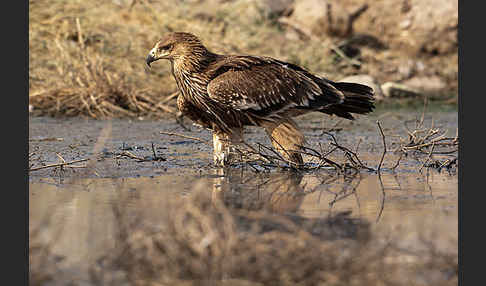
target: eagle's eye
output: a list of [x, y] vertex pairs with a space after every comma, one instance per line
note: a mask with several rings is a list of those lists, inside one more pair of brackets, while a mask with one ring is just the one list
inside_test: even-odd
[[171, 44], [169, 44], [159, 47], [159, 51], [161, 52], [163, 51], [167, 51], [171, 48]]

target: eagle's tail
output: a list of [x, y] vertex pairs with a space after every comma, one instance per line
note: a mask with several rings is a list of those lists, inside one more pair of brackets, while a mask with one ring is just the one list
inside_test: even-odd
[[334, 114], [341, 117], [351, 120], [355, 118], [350, 113], [361, 114], [366, 114], [371, 112], [375, 108], [374, 104], [373, 89], [368, 86], [360, 84], [355, 83], [343, 82], [332, 82], [332, 85], [337, 89], [343, 93], [345, 97], [343, 102], [339, 104], [328, 106], [324, 109], [319, 110], [319, 111], [330, 115]]

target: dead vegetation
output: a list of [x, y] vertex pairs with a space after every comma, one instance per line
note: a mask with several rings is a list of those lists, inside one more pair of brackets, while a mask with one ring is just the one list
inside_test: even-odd
[[[382, 128], [378, 120], [377, 125], [383, 140], [383, 150], [381, 158], [376, 168], [369, 167], [362, 162], [358, 155], [359, 141], [354, 151], [340, 144], [334, 135], [324, 130], [321, 135], [326, 135], [330, 138], [328, 146], [318, 143], [318, 149], [305, 146], [300, 146], [302, 150], [289, 150], [287, 151], [297, 152], [308, 158], [308, 162], [302, 165], [296, 165], [282, 156], [274, 147], [270, 147], [260, 143], [253, 145], [246, 142], [233, 147], [232, 153], [234, 159], [227, 165], [232, 167], [243, 166], [247, 166], [257, 173], [260, 172], [267, 172], [274, 168], [299, 170], [304, 171], [323, 170], [321, 169], [333, 170], [345, 174], [350, 172], [355, 174], [363, 170], [374, 172], [379, 172], [381, 168], [385, 155], [387, 152], [385, 138]], [[210, 142], [199, 138], [177, 133], [160, 131], [159, 133], [199, 141], [211, 146]], [[343, 161], [337, 163], [336, 160], [330, 159], [331, 155], [342, 155]]]
[[[157, 117], [164, 113], [175, 113], [175, 108], [163, 101], [164, 98], [173, 99], [170, 95], [175, 92], [175, 87], [164, 88], [164, 81], [157, 75], [148, 73], [143, 64], [143, 55], [156, 36], [157, 31], [155, 23], [145, 27], [139, 22], [151, 16], [140, 11], [136, 22], [123, 26], [124, 18], [130, 18], [130, 12], [109, 1], [92, 1], [82, 2], [44, 0], [44, 1], [29, 1], [29, 64], [29, 101], [35, 112], [55, 116], [76, 116], [81, 115], [96, 118], [152, 116]], [[134, 26], [140, 26], [138, 37], [132, 37]], [[147, 39], [144, 31], [153, 29], [152, 37]], [[138, 7], [142, 10], [146, 8]]]
[[[403, 159], [409, 157], [419, 162], [417, 170], [421, 172], [423, 168], [434, 168], [440, 172], [444, 168], [450, 172], [455, 172], [458, 166], [458, 155], [459, 139], [457, 131], [455, 137], [447, 136], [447, 131], [435, 127], [433, 118], [429, 127], [425, 127], [425, 117], [428, 102], [425, 98], [421, 119], [403, 121], [407, 135], [391, 133], [386, 136], [379, 121], [376, 121], [378, 133], [382, 140], [382, 149], [380, 161], [374, 167], [366, 165], [360, 158], [358, 150], [361, 141], [354, 147], [346, 147], [339, 143], [335, 135], [331, 132], [323, 131], [321, 135], [326, 135], [329, 140], [327, 146], [319, 142], [315, 147], [301, 146], [302, 150], [289, 150], [300, 153], [307, 159], [304, 165], [297, 166], [282, 156], [275, 148], [259, 143], [253, 145], [246, 142], [234, 147], [233, 161], [228, 166], [237, 167], [245, 166], [257, 173], [262, 172], [268, 172], [275, 168], [296, 170], [305, 172], [319, 170], [332, 170], [344, 175], [355, 174], [364, 171], [379, 173], [383, 168], [385, 156], [389, 154], [399, 155], [395, 162], [385, 169], [394, 173]], [[161, 131], [161, 134], [180, 137], [201, 142], [211, 146], [210, 142], [199, 138], [178, 133]], [[412, 127], [407, 125], [412, 122], [416, 124]], [[387, 147], [387, 140], [393, 148]]]
[[[447, 70], [445, 82], [451, 83], [453, 91], [457, 84], [457, 63], [452, 62], [457, 51], [452, 56], [436, 57], [425, 56], [413, 62], [404, 62], [401, 50], [371, 48], [358, 43], [359, 30], [344, 39], [324, 35], [302, 39], [281, 16], [291, 13], [292, 9], [273, 14], [261, 6], [264, 1], [102, 1], [30, 0], [29, 5], [29, 103], [33, 113], [55, 116], [86, 116], [95, 118], [118, 117], [159, 117], [177, 113], [175, 99], [177, 88], [167, 63], [159, 63], [149, 71], [144, 64], [144, 58], [155, 42], [164, 34], [171, 31], [190, 31], [198, 35], [209, 48], [220, 53], [239, 53], [271, 56], [303, 66], [317, 74], [321, 74], [335, 80], [357, 73], [368, 73], [382, 82], [393, 80], [406, 80], [415, 75], [428, 76]], [[371, 13], [373, 18], [382, 19], [376, 15], [382, 10], [360, 4], [354, 13], [346, 7], [349, 23], [361, 20]], [[353, 25], [349, 24], [345, 30], [349, 32]], [[336, 24], [340, 17], [333, 15]], [[371, 26], [377, 29], [378, 24], [373, 22]], [[365, 16], [352, 17], [361, 13]], [[388, 69], [381, 68], [384, 63]]]
[[[458, 134], [454, 137], [448, 137], [441, 128], [434, 128], [432, 119], [430, 127], [424, 127], [424, 120], [426, 105], [424, 105], [424, 111], [420, 120], [413, 120], [416, 126], [409, 128], [407, 124], [411, 121], [404, 121], [407, 132], [405, 137], [401, 134], [388, 134], [388, 137], [394, 137], [399, 139], [388, 143], [395, 148], [389, 151], [386, 142], [390, 140], [385, 134], [379, 121], [377, 121], [377, 133], [382, 137], [382, 146], [381, 157], [375, 166], [369, 166], [362, 161], [358, 151], [361, 141], [354, 147], [348, 147], [341, 144], [332, 132], [322, 131], [322, 136], [327, 136], [327, 144], [319, 143], [314, 147], [302, 146], [302, 150], [291, 150], [300, 153], [306, 158], [306, 164], [297, 166], [282, 156], [274, 147], [265, 145], [260, 143], [252, 144], [245, 142], [233, 148], [233, 160], [229, 163], [228, 167], [245, 167], [257, 173], [268, 172], [275, 169], [290, 169], [302, 172], [322, 170], [332, 171], [344, 175], [356, 174], [365, 171], [377, 173], [385, 169], [394, 172], [404, 158], [410, 157], [420, 163], [416, 170], [421, 171], [424, 167], [436, 169], [440, 172], [443, 168], [454, 172], [458, 165], [457, 157], [459, 141]], [[89, 158], [65, 161], [61, 154], [56, 153], [60, 162], [45, 164], [35, 152], [30, 152], [29, 157], [29, 172], [50, 168], [54, 168], [61, 173], [66, 168], [86, 168], [86, 165], [75, 165], [89, 160]], [[99, 153], [91, 159], [101, 158], [112, 159], [116, 162], [121, 159], [131, 159], [137, 162], [156, 161], [165, 161], [166, 159], [163, 155], [157, 153], [152, 142], [151, 155], [140, 156], [122, 148], [118, 151]], [[201, 142], [211, 147], [211, 143], [204, 139], [179, 133], [160, 131], [160, 134], [184, 138]], [[383, 168], [385, 157], [388, 153], [398, 155], [398, 159], [390, 166]]]
[[58, 48], [59, 62], [57, 66], [59, 84], [45, 87], [31, 94], [29, 99], [34, 108], [39, 109], [48, 115], [54, 116], [59, 115], [74, 116], [83, 115], [95, 118], [128, 117], [145, 116], [149, 114], [159, 114], [165, 112], [175, 113], [175, 109], [166, 105], [149, 95], [146, 89], [138, 89], [129, 83], [127, 74], [109, 70], [106, 60], [88, 50], [80, 43], [71, 56], [68, 55], [68, 47], [55, 40]]
[[[410, 156], [422, 163], [418, 171], [420, 171], [424, 168], [434, 168], [440, 172], [443, 168], [449, 171], [455, 171], [458, 165], [458, 154], [459, 142], [458, 131], [456, 128], [456, 133], [454, 137], [446, 136], [448, 132], [434, 126], [434, 120], [432, 119], [429, 126], [425, 126], [425, 115], [427, 107], [427, 100], [425, 100], [423, 112], [421, 118], [404, 122], [407, 132], [407, 136], [399, 136], [399, 142], [394, 143], [395, 147], [393, 152], [399, 154], [400, 158]], [[416, 123], [412, 129], [407, 125], [412, 122]]]

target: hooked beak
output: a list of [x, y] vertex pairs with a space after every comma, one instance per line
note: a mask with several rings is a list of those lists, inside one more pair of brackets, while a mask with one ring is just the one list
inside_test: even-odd
[[146, 65], [147, 63], [148, 67], [152, 67], [149, 65], [156, 60], [153, 56], [152, 54], [149, 54], [146, 59]]
[[159, 59], [154, 56], [156, 53], [156, 48], [153, 48], [149, 53], [146, 59], [146, 63], [150, 69], [150, 66], [151, 68], [150, 64], [155, 61]]

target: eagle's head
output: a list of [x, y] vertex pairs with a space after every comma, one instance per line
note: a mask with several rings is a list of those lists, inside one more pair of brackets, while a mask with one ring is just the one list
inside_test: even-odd
[[194, 59], [205, 55], [208, 51], [197, 37], [192, 34], [183, 32], [174, 32], [167, 35], [156, 43], [146, 58], [146, 62], [149, 67], [151, 63], [160, 59], [166, 59], [172, 61], [181, 61]]

